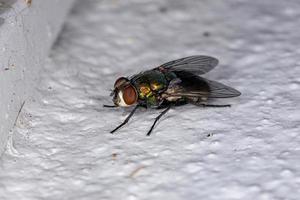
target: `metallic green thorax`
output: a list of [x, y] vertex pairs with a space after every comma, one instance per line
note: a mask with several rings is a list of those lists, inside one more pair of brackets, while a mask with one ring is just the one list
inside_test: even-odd
[[139, 96], [139, 101], [144, 101], [147, 107], [153, 107], [158, 106], [161, 102], [160, 98], [159, 100], [159, 95], [162, 91], [166, 90], [170, 81], [171, 80], [177, 76], [173, 73], [166, 73], [166, 74], [158, 70], [151, 70], [140, 73], [131, 78], [131, 82], [134, 86], [136, 89]]

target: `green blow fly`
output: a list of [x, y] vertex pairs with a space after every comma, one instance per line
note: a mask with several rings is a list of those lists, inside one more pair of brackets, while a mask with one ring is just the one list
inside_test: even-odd
[[177, 106], [190, 103], [197, 106], [208, 107], [230, 107], [230, 105], [212, 105], [207, 103], [210, 99], [217, 98], [229, 98], [241, 95], [239, 91], [218, 82], [209, 80], [199, 76], [208, 72], [218, 65], [218, 60], [214, 57], [198, 55], [200, 56], [191, 56], [168, 62], [150, 70], [142, 72], [127, 78], [125, 77], [121, 77], [116, 80], [112, 93], [114, 105], [104, 105], [104, 107], [124, 107], [135, 106], [123, 123], [110, 132], [113, 133], [126, 124], [139, 107], [160, 109], [164, 109], [155, 119], [150, 129], [147, 134], [149, 136], [158, 120], [173, 106]]

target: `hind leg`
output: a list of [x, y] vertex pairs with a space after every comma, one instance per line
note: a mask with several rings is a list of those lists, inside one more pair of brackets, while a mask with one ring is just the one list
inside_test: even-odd
[[221, 105], [217, 105], [207, 104], [201, 103], [203, 104], [196, 104], [194, 105], [205, 107], [231, 107], [231, 105], [229, 104]]

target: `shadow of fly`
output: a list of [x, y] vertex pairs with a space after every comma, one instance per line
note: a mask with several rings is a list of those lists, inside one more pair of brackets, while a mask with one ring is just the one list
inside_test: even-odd
[[172, 107], [187, 104], [191, 104], [202, 107], [229, 107], [232, 105], [216, 105], [208, 104], [209, 100], [217, 98], [228, 98], [240, 96], [240, 92], [230, 87], [215, 81], [208, 80], [200, 76], [210, 71], [218, 64], [218, 60], [214, 57], [198, 55], [200, 56], [191, 56], [168, 62], [150, 70], [139, 73], [130, 77], [121, 77], [116, 80], [112, 93], [114, 105], [104, 105], [104, 107], [134, 107], [132, 111], [122, 123], [110, 132], [113, 133], [126, 124], [139, 107], [159, 109], [164, 109], [155, 119], [146, 136], [149, 136], [158, 121]]

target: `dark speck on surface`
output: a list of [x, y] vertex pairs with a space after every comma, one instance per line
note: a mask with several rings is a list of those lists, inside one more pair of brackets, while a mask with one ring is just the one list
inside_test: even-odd
[[159, 10], [161, 13], [166, 13], [168, 11], [167, 7], [160, 7]]
[[213, 133], [209, 133], [208, 132], [207, 137], [212, 137], [213, 135]]
[[206, 30], [203, 34], [204, 37], [210, 37], [211, 35], [211, 33], [207, 31]]

